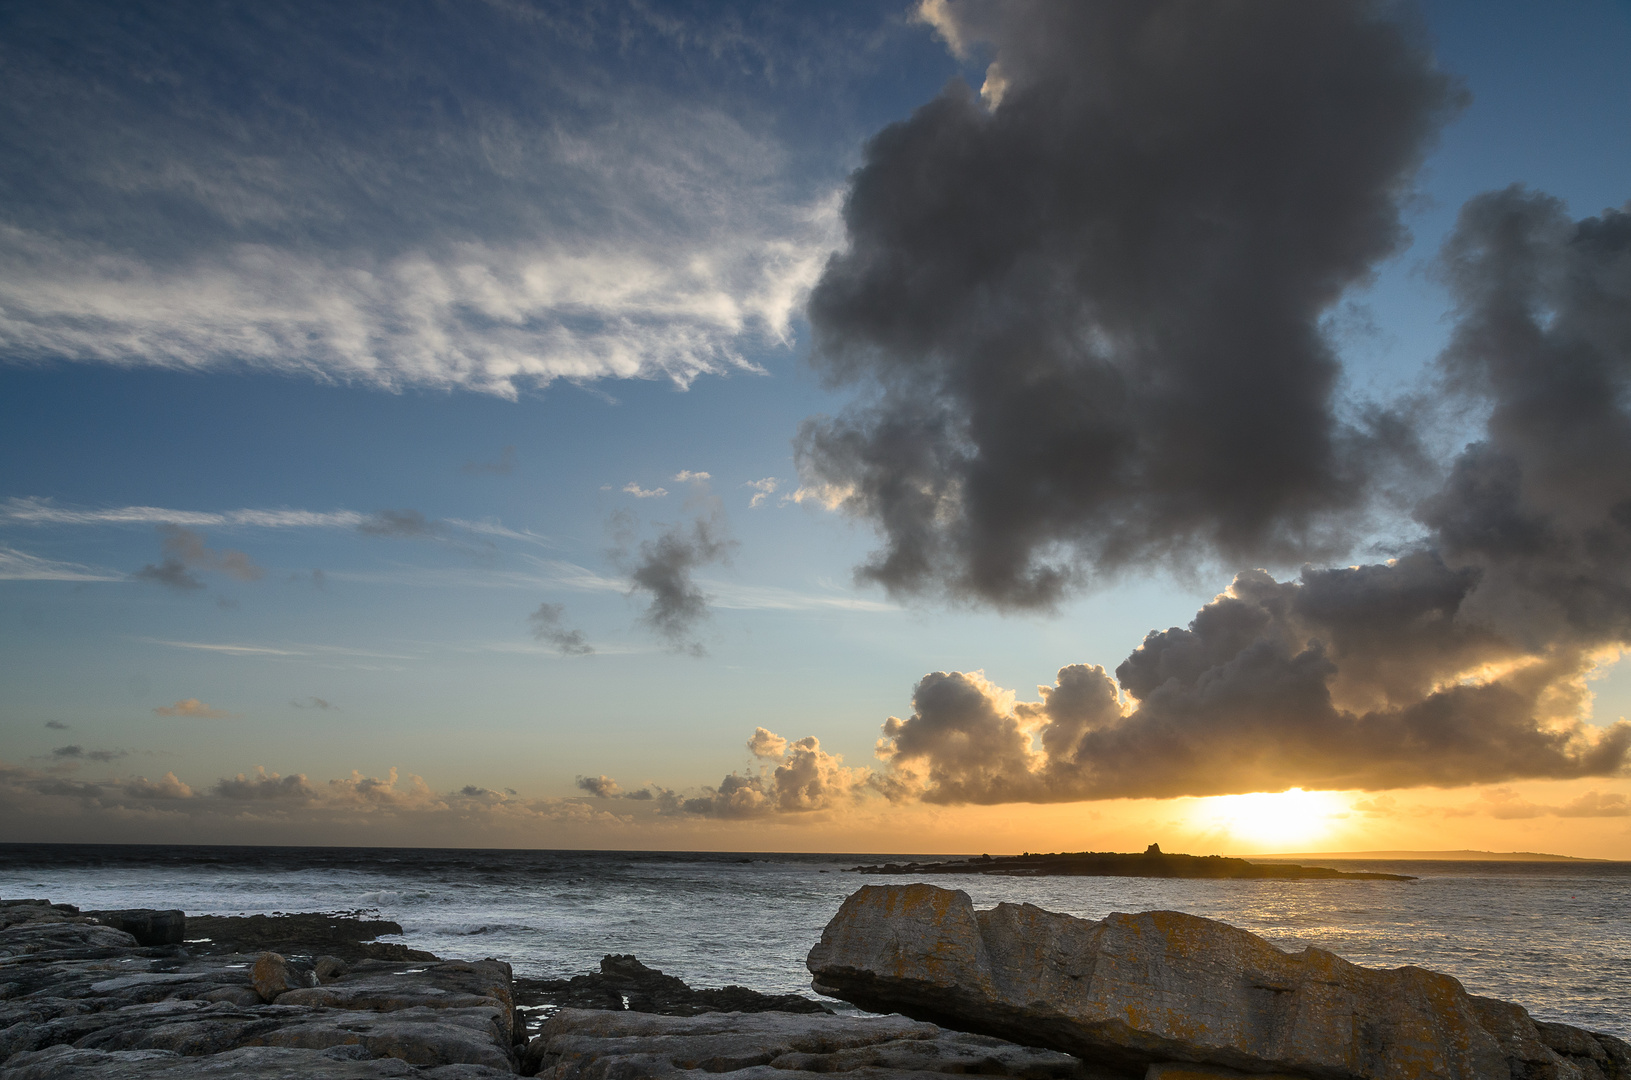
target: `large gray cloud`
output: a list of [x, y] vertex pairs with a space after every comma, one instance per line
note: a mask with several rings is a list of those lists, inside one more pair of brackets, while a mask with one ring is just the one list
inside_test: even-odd
[[[888, 721], [882, 750], [898, 792], [943, 802], [1045, 801], [1124, 796], [1205, 795], [1300, 786], [1371, 789], [1621, 774], [1631, 752], [1631, 724], [1591, 725], [1587, 672], [1631, 643], [1631, 207], [1574, 222], [1556, 199], [1515, 187], [1471, 199], [1445, 247], [1440, 267], [1456, 301], [1457, 328], [1440, 362], [1446, 393], [1485, 413], [1484, 434], [1455, 457], [1440, 488], [1416, 508], [1425, 535], [1417, 546], [1385, 564], [1304, 570], [1295, 582], [1246, 571], [1186, 627], [1152, 632], [1111, 677], [1099, 667], [1067, 666], [1038, 703], [1019, 703], [975, 674], [934, 673], [921, 680], [910, 717]], [[1598, 813], [1595, 802], [1555, 813]]]
[[874, 523], [885, 545], [860, 573], [896, 592], [949, 592], [1008, 607], [1048, 606], [1067, 590], [1115, 567], [1208, 554], [1250, 561], [1318, 556], [1342, 550], [1384, 464], [1410, 464], [1411, 438], [1401, 419], [1377, 408], [1347, 416], [1336, 397], [1340, 366], [1319, 325], [1332, 304], [1405, 240], [1398, 209], [1437, 130], [1461, 99], [1422, 41], [1380, 4], [1192, 1], [949, 3], [923, 6], [955, 49], [992, 52], [984, 103], [960, 83], [872, 140], [843, 210], [849, 246], [829, 262], [809, 304], [817, 366], [832, 383], [859, 388], [858, 402], [841, 417], [807, 421], [797, 443], [804, 489]]

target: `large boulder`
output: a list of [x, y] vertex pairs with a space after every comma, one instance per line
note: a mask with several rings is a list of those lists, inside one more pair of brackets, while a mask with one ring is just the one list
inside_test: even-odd
[[1503, 1080], [1541, 1076], [1561, 1080], [1631, 1080], [1631, 1048], [1620, 1040], [1559, 1025], [1536, 1025], [1519, 1006], [1470, 996], [1453, 977], [1413, 967], [1387, 970], [1364, 969], [1314, 947], [1292, 954], [1228, 924], [1175, 912], [1116, 913], [1094, 922], [1014, 903], [976, 912], [967, 893], [918, 884], [864, 887], [847, 899], [807, 958], [816, 990], [876, 1012], [896, 1012], [936, 1024], [1064, 1051], [1132, 1078], [1155, 1066], [1182, 1064], [1333, 1080]]

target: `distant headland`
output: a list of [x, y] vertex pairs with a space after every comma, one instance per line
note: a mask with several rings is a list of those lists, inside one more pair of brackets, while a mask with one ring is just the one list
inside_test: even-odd
[[1256, 858], [1281, 859], [1369, 860], [1378, 861], [1484, 861], [1531, 862], [1605, 862], [1610, 860], [1583, 858], [1563, 855], [1531, 852], [1496, 852], [1464, 849], [1441, 851], [1391, 850], [1340, 852], [1313, 852], [1270, 854], [1260, 854]]
[[1284, 863], [1256, 863], [1217, 855], [1201, 856], [1161, 852], [1158, 844], [1152, 844], [1142, 853], [1087, 852], [991, 856], [936, 862], [855, 866], [852, 872], [883, 875], [942, 874], [966, 874], [1031, 877], [1050, 876], [1102, 876], [1213, 879], [1263, 879], [1296, 880], [1352, 879], [1404, 881], [1415, 879], [1411, 876], [1367, 871], [1357, 872]]

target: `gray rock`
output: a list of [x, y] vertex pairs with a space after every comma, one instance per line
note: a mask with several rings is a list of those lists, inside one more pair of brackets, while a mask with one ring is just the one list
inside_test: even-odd
[[1366, 970], [1318, 948], [1288, 955], [1247, 931], [1177, 912], [1115, 913], [1096, 923], [1013, 903], [977, 913], [966, 893], [921, 885], [864, 887], [847, 899], [807, 959], [817, 990], [864, 1007], [1061, 1050], [1132, 1078], [1157, 1065], [1202, 1065], [1257, 1074], [1281, 1073], [1332, 1080], [1581, 1078], [1587, 1064], [1609, 1080], [1631, 1080], [1617, 1062], [1620, 1040], [1585, 1032], [1545, 1037], [1521, 1007], [1470, 996], [1454, 978], [1417, 968]]
[[120, 909], [116, 910], [91, 910], [80, 913], [99, 923], [131, 934], [139, 945], [148, 946], [178, 945], [184, 942], [186, 930], [185, 914], [179, 910]]
[[[270, 1003], [282, 995], [295, 990], [306, 988], [308, 983], [303, 973], [294, 968], [279, 954], [271, 952], [262, 952], [256, 960], [251, 973], [251, 981], [255, 990], [263, 1001]], [[312, 984], [316, 981], [313, 975]]]
[[686, 1018], [634, 1012], [563, 1009], [551, 1016], [523, 1055], [522, 1072], [556, 1080], [610, 1080], [614, 1078], [699, 1077], [723, 1072], [738, 1080], [756, 1077], [793, 1080], [821, 1075], [846, 1074], [889, 1080], [957, 1074], [980, 1076], [1045, 1078], [1091, 1076], [1069, 1055], [1026, 1047], [983, 1036], [950, 1031], [897, 1016], [872, 1018], [766, 1012], [710, 1014]]
[[3, 1080], [208, 1080], [375, 1080], [379, 1078], [430, 1078], [434, 1080], [498, 1080], [514, 1073], [469, 1064], [422, 1070], [395, 1058], [359, 1060], [342, 1053], [280, 1047], [247, 1047], [215, 1055], [192, 1057], [157, 1051], [129, 1051], [109, 1052], [57, 1045], [47, 1050], [12, 1057], [0, 1070]]
[[[130, 933], [91, 921], [63, 905], [36, 904], [0, 906], [0, 932], [7, 953], [0, 957], [0, 1080], [46, 1077], [302, 1077], [432, 1076], [448, 1080], [514, 1075], [513, 1001], [509, 966], [498, 962], [413, 964], [372, 961], [324, 964], [328, 985], [318, 988], [315, 970], [272, 953], [194, 957], [178, 946], [142, 947]], [[263, 994], [282, 999], [308, 991], [319, 995], [316, 1000], [266, 1003]]]

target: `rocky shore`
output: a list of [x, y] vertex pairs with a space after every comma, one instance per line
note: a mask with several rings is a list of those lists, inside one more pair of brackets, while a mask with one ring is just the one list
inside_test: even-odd
[[1168, 911], [1086, 921], [1012, 903], [977, 912], [965, 893], [918, 884], [865, 887], [847, 899], [808, 956], [815, 989], [866, 1011], [843, 1014], [802, 995], [765, 995], [745, 988], [695, 989], [628, 956], [607, 956], [599, 971], [556, 980], [518, 980], [500, 959], [446, 960], [375, 939], [401, 927], [351, 914], [188, 918], [178, 911], [85, 911], [40, 900], [0, 901], [0, 1080], [293, 1080], [388, 1077], [463, 1080], [522, 1075], [568, 1080], [629, 1080], [725, 1073], [739, 1080], [811, 1080], [836, 1074], [879, 1080], [924, 1080], [946, 1076], [1175, 1080], [1250, 1076], [1301, 1080], [1631, 1080], [1631, 1046], [1611, 1036], [1534, 1020], [1517, 1005], [1469, 995], [1454, 978], [1414, 968], [1365, 970], [1314, 948], [1292, 955], [1226, 924]]

